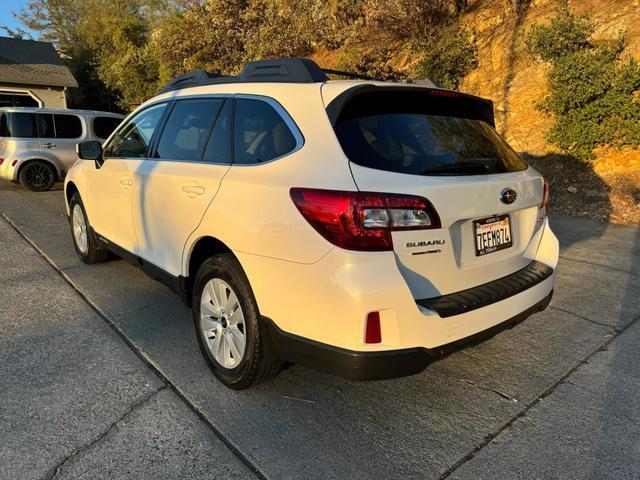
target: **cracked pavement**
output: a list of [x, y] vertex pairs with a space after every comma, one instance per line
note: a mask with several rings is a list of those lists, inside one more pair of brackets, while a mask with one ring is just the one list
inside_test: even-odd
[[120, 259], [89, 267], [77, 260], [71, 244], [61, 191], [34, 194], [11, 184], [0, 183], [0, 343], [0, 479], [91, 478], [447, 478], [640, 478], [640, 355], [640, 230], [567, 217], [552, 217], [552, 224], [561, 241], [561, 258], [552, 308], [481, 344], [455, 354], [410, 378], [366, 383], [351, 382], [300, 367], [289, 368], [273, 381], [246, 392], [229, 391], [216, 382], [199, 354], [189, 312], [171, 292]]

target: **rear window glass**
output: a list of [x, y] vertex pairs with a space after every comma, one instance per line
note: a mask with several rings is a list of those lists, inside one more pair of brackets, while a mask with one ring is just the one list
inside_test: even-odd
[[241, 164], [254, 164], [266, 162], [291, 152], [296, 146], [296, 140], [284, 120], [271, 105], [261, 100], [245, 99], [236, 99], [234, 130], [234, 163]]
[[474, 99], [438, 97], [413, 91], [405, 92], [389, 91], [362, 93], [349, 101], [338, 118], [334, 128], [338, 139], [347, 157], [353, 162], [366, 167], [393, 172], [421, 175], [473, 175], [510, 172], [523, 170], [528, 167], [482, 116]]
[[53, 118], [53, 114], [37, 114], [36, 116], [38, 132], [40, 138], [55, 138], [55, 130]]
[[78, 138], [82, 136], [82, 127], [80, 119], [76, 115], [58, 114], [54, 114], [54, 117], [56, 133], [56, 138]]
[[105, 139], [111, 134], [120, 123], [123, 120], [119, 118], [107, 117], [95, 117], [93, 120], [93, 129], [95, 134], [98, 138]]
[[36, 114], [30, 113], [5, 112], [7, 113], [0, 113], [0, 137], [25, 138], [38, 138], [35, 115]]
[[193, 99], [177, 101], [171, 112], [160, 137], [156, 151], [156, 157], [162, 159], [187, 160], [192, 161], [199, 160], [201, 150], [222, 105], [223, 99]]

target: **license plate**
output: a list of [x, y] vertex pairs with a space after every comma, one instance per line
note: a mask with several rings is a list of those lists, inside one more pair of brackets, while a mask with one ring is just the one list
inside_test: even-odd
[[474, 221], [475, 245], [476, 256], [480, 256], [508, 248], [512, 246], [512, 238], [510, 224], [510, 219], [508, 215], [500, 215]]

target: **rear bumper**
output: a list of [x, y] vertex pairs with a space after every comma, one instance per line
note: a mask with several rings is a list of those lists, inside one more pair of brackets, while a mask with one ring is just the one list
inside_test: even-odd
[[0, 166], [0, 179], [12, 181], [17, 181], [17, 165], [15, 166], [11, 165], [15, 159], [7, 157]]
[[547, 296], [534, 305], [514, 317], [468, 337], [432, 349], [424, 348], [414, 348], [368, 352], [349, 350], [325, 344], [287, 333], [281, 330], [269, 319], [265, 319], [272, 344], [277, 353], [283, 360], [302, 365], [353, 380], [378, 380], [413, 375], [422, 371], [430, 364], [466, 347], [478, 344], [504, 330], [513, 327], [535, 313], [544, 310], [551, 300], [553, 290]]
[[420, 305], [436, 312], [443, 318], [458, 315], [496, 303], [523, 292], [541, 283], [553, 274], [553, 269], [544, 263], [534, 260], [524, 268], [500, 279], [465, 290], [451, 294], [433, 298], [415, 301]]

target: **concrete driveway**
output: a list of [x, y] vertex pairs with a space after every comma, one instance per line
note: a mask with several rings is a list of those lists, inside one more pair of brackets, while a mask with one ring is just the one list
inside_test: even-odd
[[0, 407], [0, 478], [285, 478], [594, 478], [640, 478], [640, 230], [567, 217], [551, 218], [562, 248], [555, 298], [548, 310], [482, 344], [455, 354], [411, 378], [357, 384], [298, 366], [283, 371], [275, 380], [248, 391], [232, 392], [216, 382], [198, 351], [189, 312], [171, 292], [121, 260], [86, 267], [74, 256], [61, 191], [33, 194], [9, 183], [0, 183]]

